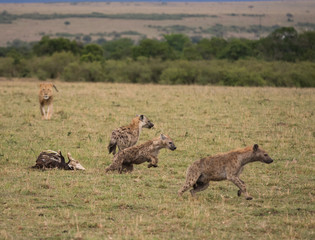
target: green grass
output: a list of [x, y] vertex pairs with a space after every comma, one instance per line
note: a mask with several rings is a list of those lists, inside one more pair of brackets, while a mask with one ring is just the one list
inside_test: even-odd
[[[315, 163], [315, 89], [213, 87], [209, 86], [171, 86], [88, 83], [56, 83], [59, 90], [55, 95], [54, 115], [51, 121], [41, 121], [37, 97], [38, 81], [0, 81], [0, 239], [315, 239], [315, 217]], [[237, 196], [237, 188], [231, 182], [212, 182], [207, 190], [198, 194], [197, 199], [192, 199], [187, 192], [181, 200], [176, 194], [185, 179], [186, 168], [194, 161], [205, 156], [249, 145], [257, 143], [275, 159], [273, 164], [254, 163], [247, 166], [242, 175], [250, 194], [255, 198], [251, 202]], [[177, 147], [177, 151], [162, 150], [159, 156], [159, 168], [148, 169], [145, 164], [136, 166], [132, 174], [105, 174], [104, 170], [112, 160], [106, 149], [111, 132], [116, 127], [128, 124], [136, 114], [145, 114], [154, 122], [155, 129], [144, 129], [140, 138], [140, 143], [164, 133], [172, 137]], [[61, 150], [64, 154], [68, 151], [88, 170], [84, 172], [53, 170], [44, 171], [31, 169], [39, 153], [45, 149]]]

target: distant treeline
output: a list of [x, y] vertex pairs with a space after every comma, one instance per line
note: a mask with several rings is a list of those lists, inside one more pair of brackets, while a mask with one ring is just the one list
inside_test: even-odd
[[0, 48], [0, 76], [11, 77], [37, 77], [43, 80], [50, 78], [59, 78], [66, 81], [91, 81], [174, 84], [204, 84], [240, 86], [264, 86], [315, 87], [315, 31], [310, 31], [299, 34], [293, 27], [277, 29], [266, 37], [258, 40], [213, 38], [194, 41], [185, 35], [181, 34], [164, 35], [164, 40], [148, 39], [143, 39], [139, 43], [135, 43], [130, 39], [123, 38], [110, 41], [105, 41], [100, 44], [93, 43], [87, 44], [63, 38], [50, 38], [46, 35], [38, 42], [31, 44], [19, 41], [14, 41], [7, 47]]
[[198, 14], [183, 14], [185, 13], [177, 14], [167, 14], [163, 13], [159, 14], [150, 13], [152, 14], [135, 13], [113, 14], [107, 14], [96, 12], [89, 13], [73, 14], [56, 14], [58, 13], [50, 14], [31, 13], [17, 14], [13, 14], [6, 11], [0, 12], [0, 23], [9, 24], [18, 19], [46, 20], [58, 19], [79, 18], [101, 18], [120, 19], [124, 19], [147, 20], [181, 20], [185, 18], [200, 18], [209, 17], [216, 18], [216, 15]]

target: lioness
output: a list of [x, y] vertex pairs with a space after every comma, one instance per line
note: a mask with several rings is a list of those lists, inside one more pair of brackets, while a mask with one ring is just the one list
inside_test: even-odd
[[[56, 87], [53, 83], [41, 83], [40, 86], [39, 97], [40, 109], [42, 117], [42, 119], [50, 119], [52, 115], [53, 111], [53, 90], [52, 88], [54, 87], [58, 93], [58, 89]], [[47, 112], [45, 112], [45, 106], [47, 106]]]

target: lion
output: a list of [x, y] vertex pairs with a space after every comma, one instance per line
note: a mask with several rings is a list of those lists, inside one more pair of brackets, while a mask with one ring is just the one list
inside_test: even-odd
[[[54, 84], [52, 83], [41, 83], [40, 86], [39, 97], [40, 109], [42, 117], [42, 119], [47, 119], [48, 121], [51, 117], [53, 113], [53, 90], [52, 88], [54, 87], [58, 93], [58, 90]], [[47, 112], [45, 112], [45, 106], [47, 106]]]

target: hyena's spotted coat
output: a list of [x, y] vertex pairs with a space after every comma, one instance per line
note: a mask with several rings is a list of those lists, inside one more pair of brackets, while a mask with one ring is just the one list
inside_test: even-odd
[[119, 150], [118, 152], [123, 150], [124, 149], [135, 145], [138, 141], [142, 128], [151, 128], [155, 125], [144, 115], [140, 115], [134, 118], [133, 118], [132, 122], [130, 125], [121, 127], [114, 130], [112, 132], [111, 138], [108, 147], [109, 154], [111, 153], [116, 154], [116, 146], [117, 146]]
[[183, 187], [178, 192], [180, 196], [186, 191], [192, 187], [193, 189], [190, 190], [192, 196], [194, 196], [196, 192], [202, 191], [208, 188], [210, 181], [215, 181], [228, 180], [232, 182], [239, 188], [238, 193], [239, 197], [243, 192], [246, 199], [251, 201], [252, 197], [247, 192], [245, 184], [239, 177], [245, 165], [251, 162], [259, 161], [270, 164], [274, 161], [270, 157], [264, 150], [259, 148], [257, 144], [241, 149], [234, 150], [227, 153], [221, 154], [216, 155], [204, 158], [196, 161], [188, 168], [186, 177], [186, 181]]
[[164, 148], [167, 148], [173, 151], [177, 148], [176, 147], [172, 140], [169, 136], [161, 134], [161, 136], [155, 139], [146, 142], [140, 145], [127, 148], [121, 151], [115, 155], [112, 164], [105, 169], [106, 172], [113, 171], [117, 171], [121, 174], [123, 171], [132, 172], [134, 164], [140, 164], [145, 162], [149, 162], [148, 167], [157, 167], [158, 159], [157, 157], [160, 150]]

